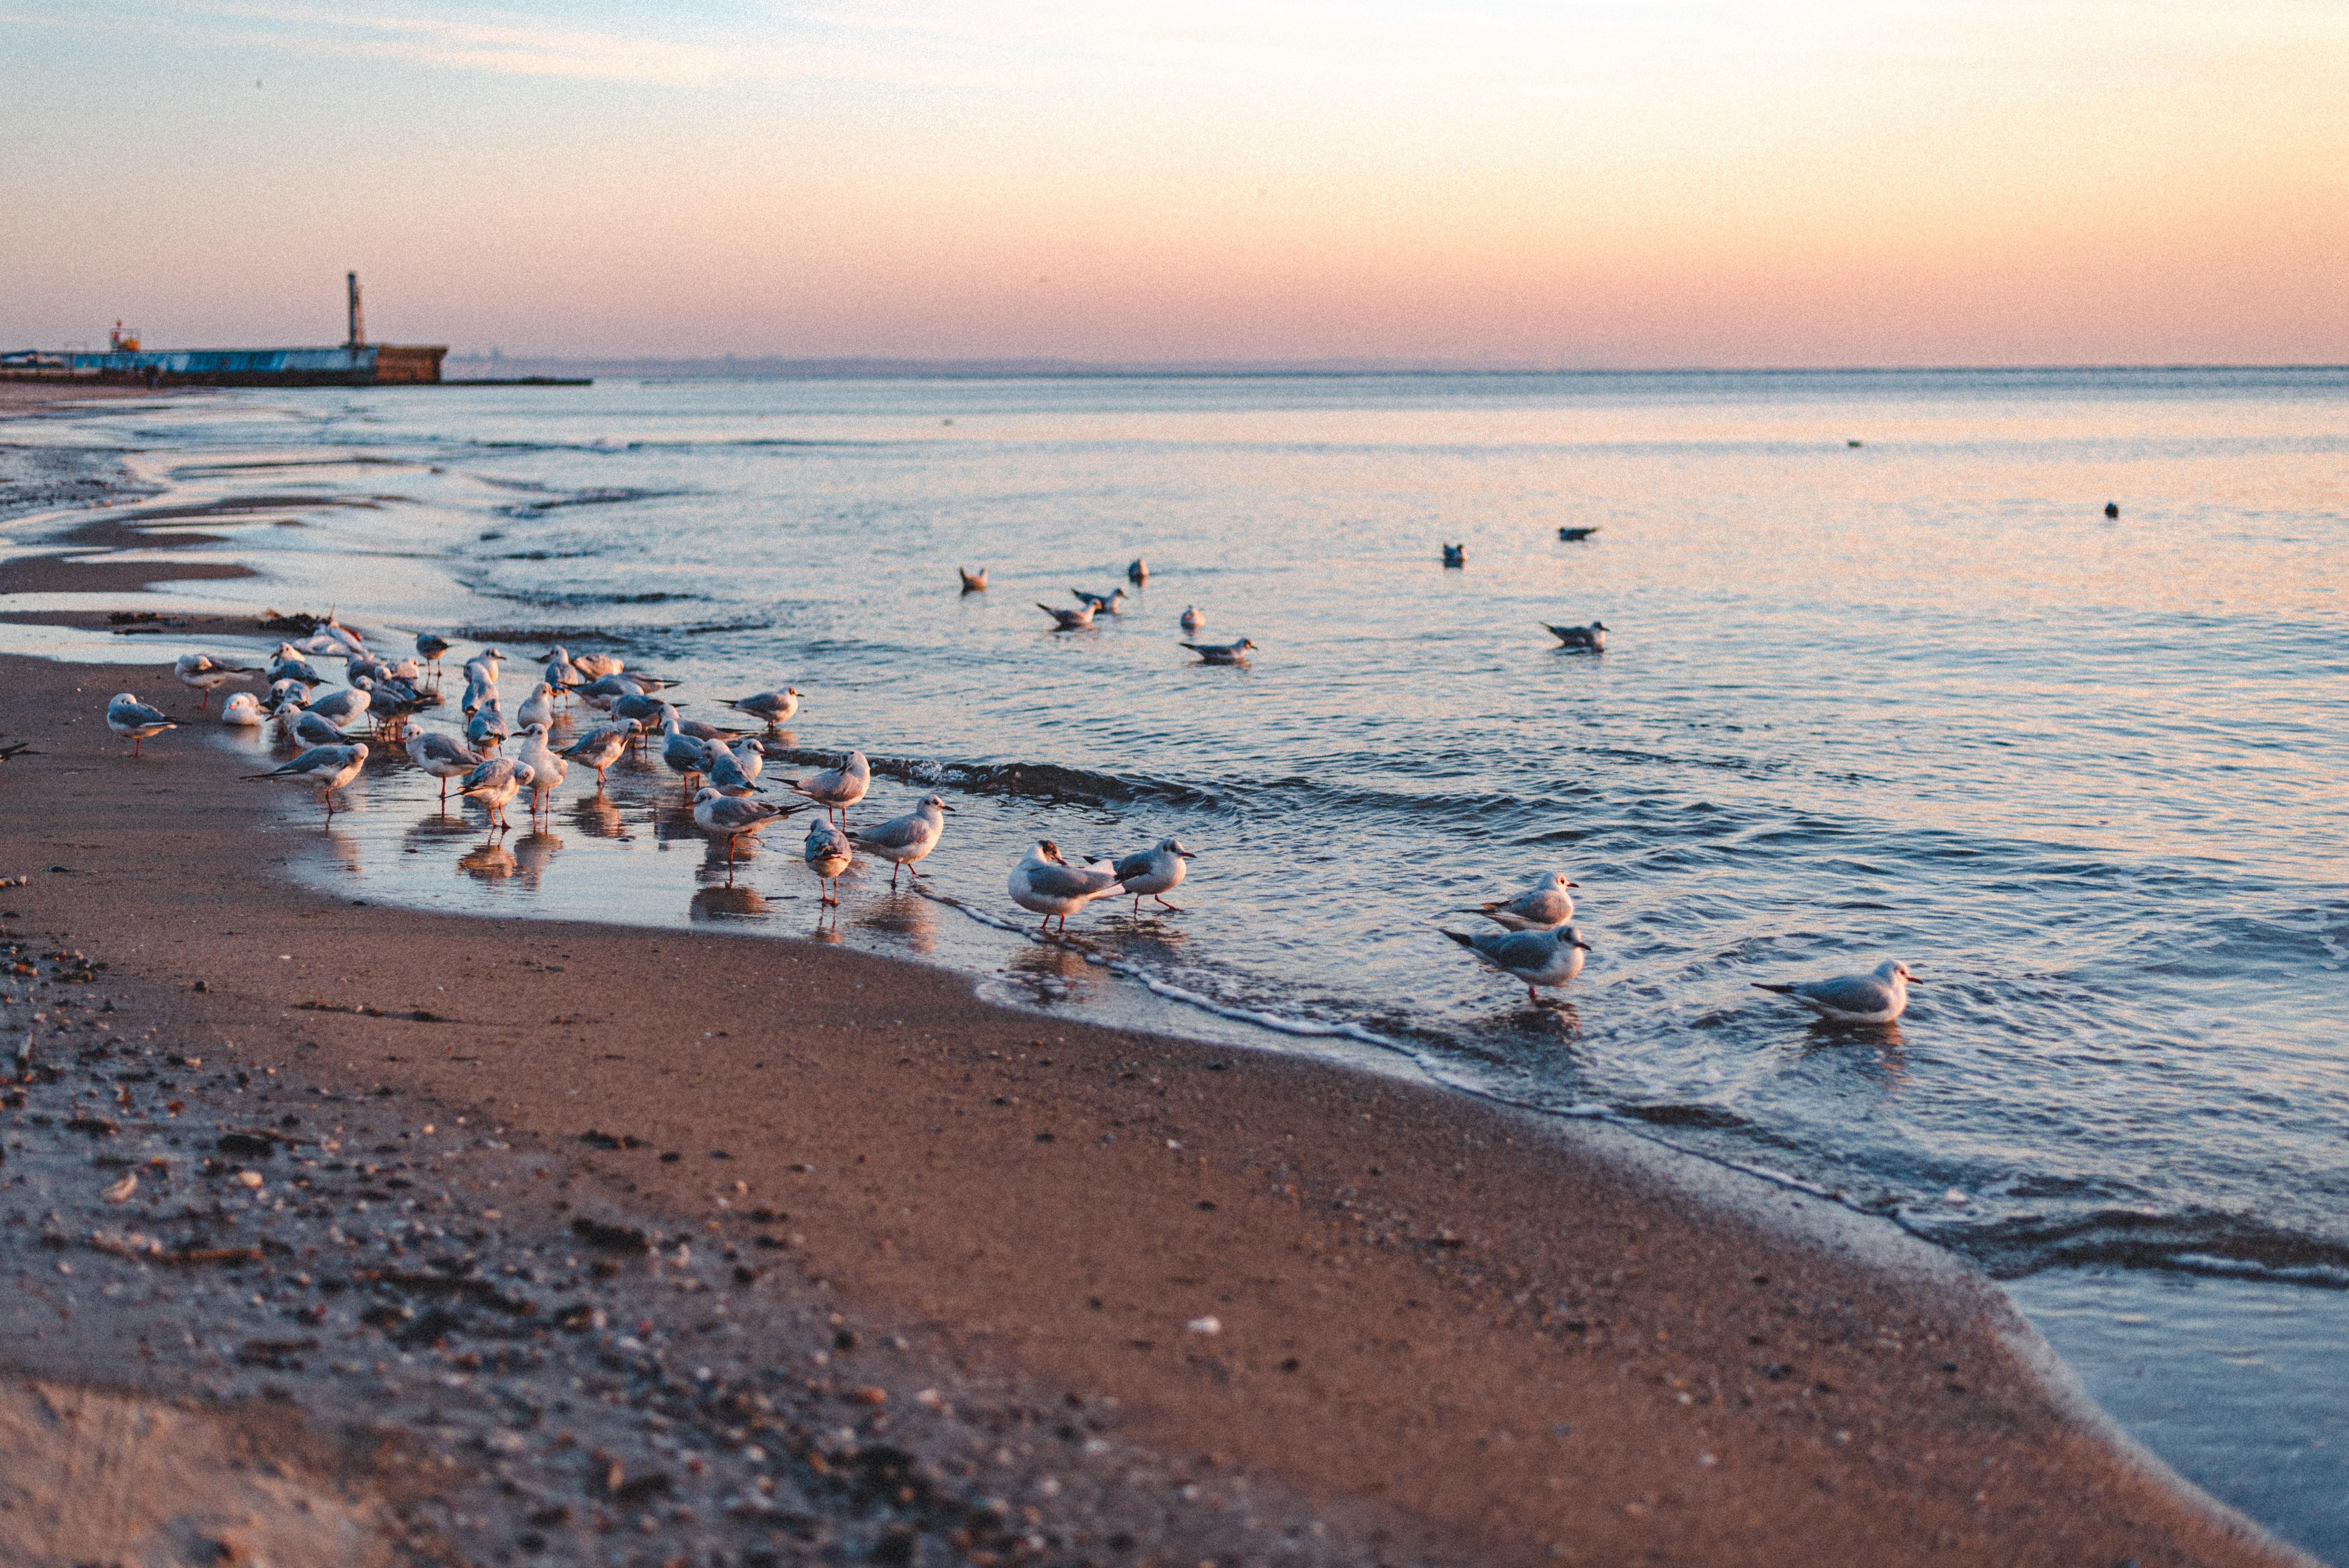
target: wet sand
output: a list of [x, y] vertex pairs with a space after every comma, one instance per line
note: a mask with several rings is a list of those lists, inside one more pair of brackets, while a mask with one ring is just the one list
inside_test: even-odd
[[[7, 661], [4, 729], [39, 749], [0, 765], [0, 871], [32, 882], [0, 897], [26, 948], [105, 962], [106, 1035], [207, 1059], [178, 1093], [269, 1094], [418, 1160], [426, 1126], [492, 1126], [500, 1150], [435, 1162], [444, 1238], [471, 1278], [546, 1264], [581, 1216], [662, 1238], [573, 1288], [614, 1292], [608, 1328], [531, 1341], [540, 1365], [503, 1364], [461, 1325], [429, 1341], [321, 1297], [302, 1368], [210, 1367], [140, 1321], [189, 1305], [86, 1300], [19, 1365], [48, 1379], [93, 1382], [342, 1433], [337, 1484], [388, 1497], [379, 1527], [445, 1560], [495, 1561], [525, 1533], [575, 1531], [582, 1560], [679, 1549], [909, 1560], [1663, 1562], [2270, 1563], [2299, 1560], [2133, 1456], [2049, 1375], [2038, 1340], [1985, 1281], [1887, 1225], [1661, 1152], [1616, 1130], [1544, 1122], [1436, 1089], [1293, 1059], [1081, 1026], [980, 1005], [958, 975], [805, 942], [430, 915], [298, 889], [271, 867], [322, 849], [316, 809], [242, 781], [167, 672]], [[348, 1458], [355, 1430], [396, 1428], [407, 1456], [466, 1428], [465, 1401], [559, 1403], [585, 1357], [625, 1362], [673, 1336], [677, 1382], [703, 1388], [685, 1344], [706, 1330], [732, 1359], [715, 1381], [761, 1387], [806, 1527], [744, 1545], [771, 1522], [709, 1507], [629, 1521], [606, 1474], [532, 1423], [511, 1460], [541, 1468], [474, 1502], [475, 1547], [422, 1504], [434, 1471]], [[347, 1212], [349, 1194], [305, 1199], [326, 1238], [254, 1259], [272, 1312], [308, 1244], [351, 1265], [400, 1242]], [[875, 1420], [918, 1464], [912, 1501], [820, 1487], [843, 1452], [876, 1452]], [[118, 688], [191, 717], [129, 762], [98, 715]], [[649, 1444], [676, 1416], [655, 1377], [586, 1411]], [[750, 1336], [692, 1327], [702, 1270]], [[0, 1223], [6, 1266], [39, 1269], [28, 1220]], [[5, 1116], [11, 1151], [70, 1078]], [[398, 1405], [434, 1369], [455, 1368], [429, 1415]], [[664, 1508], [726, 1470], [716, 1459], [666, 1483]], [[857, 1346], [817, 1369], [837, 1314]], [[144, 1334], [154, 1363], [107, 1353]], [[708, 1245], [671, 1266], [665, 1249], [697, 1235]]]

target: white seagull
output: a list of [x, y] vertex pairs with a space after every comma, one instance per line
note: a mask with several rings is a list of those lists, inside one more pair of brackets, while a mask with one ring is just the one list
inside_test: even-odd
[[1496, 969], [1527, 985], [1529, 999], [1538, 1006], [1538, 986], [1562, 986], [1581, 972], [1588, 945], [1571, 923], [1552, 931], [1496, 932], [1465, 934], [1446, 930], [1442, 933]]
[[1568, 923], [1573, 918], [1576, 903], [1567, 890], [1578, 885], [1557, 872], [1539, 876], [1526, 890], [1506, 900], [1491, 902], [1454, 912], [1480, 913], [1512, 931], [1550, 930]]
[[803, 694], [794, 687], [787, 686], [781, 689], [759, 693], [740, 699], [727, 699], [723, 705], [760, 718], [771, 728], [779, 727], [789, 721], [797, 712]]
[[210, 693], [222, 685], [249, 680], [255, 672], [250, 669], [220, 662], [202, 653], [191, 652], [180, 655], [174, 665], [175, 676], [183, 684], [201, 692], [200, 708], [208, 707]]
[[604, 785], [605, 771], [622, 757], [640, 727], [632, 720], [595, 727], [584, 734], [564, 751], [564, 756], [595, 769], [597, 774], [599, 793]]
[[828, 882], [831, 889], [822, 893], [822, 903], [838, 906], [838, 880], [853, 861], [854, 849], [848, 837], [826, 818], [820, 816], [812, 820], [803, 849], [806, 863], [819, 877], [821, 886]]
[[1185, 633], [1195, 635], [1203, 628], [1206, 621], [1205, 614], [1195, 606], [1186, 605], [1180, 618], [1180, 626]]
[[225, 725], [243, 727], [261, 727], [267, 718], [261, 707], [259, 698], [252, 693], [236, 693], [225, 699], [220, 720]]
[[1081, 610], [1071, 611], [1060, 609], [1039, 603], [1037, 606], [1056, 621], [1055, 631], [1093, 630], [1096, 607], [1089, 602]]
[[1178, 645], [1197, 654], [1205, 664], [1227, 665], [1244, 665], [1247, 662], [1247, 655], [1257, 648], [1251, 639], [1245, 637], [1228, 645], [1201, 645], [1186, 641]]
[[405, 747], [411, 760], [420, 769], [440, 781], [440, 802], [445, 807], [450, 779], [464, 777], [485, 759], [453, 737], [443, 732], [418, 729], [408, 738]]
[[1143, 896], [1152, 896], [1164, 907], [1180, 912], [1180, 906], [1172, 905], [1163, 895], [1182, 882], [1187, 872], [1186, 861], [1195, 855], [1173, 837], [1164, 838], [1149, 850], [1117, 859], [1113, 867], [1124, 892], [1134, 895], [1134, 912], [1138, 914]]
[[244, 776], [248, 779], [286, 779], [320, 785], [329, 825], [335, 810], [334, 791], [356, 779], [363, 769], [369, 751], [364, 742], [343, 745], [325, 745], [312, 748], [278, 768], [262, 774]]
[[1604, 652], [1608, 629], [1600, 621], [1595, 620], [1587, 626], [1544, 624], [1547, 630], [1558, 638], [1562, 647], [1597, 652]]
[[1011, 872], [1008, 880], [1009, 895], [1022, 907], [1045, 916], [1043, 930], [1058, 915], [1064, 933], [1067, 916], [1097, 899], [1121, 892], [1115, 867], [1103, 861], [1083, 868], [1066, 861], [1055, 842], [1046, 840], [1038, 841]]
[[937, 844], [944, 829], [943, 814], [954, 810], [936, 794], [926, 797], [913, 812], [889, 820], [869, 830], [848, 835], [856, 846], [893, 863], [892, 888], [896, 887], [898, 868], [919, 879], [914, 864], [929, 853]]
[[847, 808], [862, 799], [869, 789], [872, 775], [870, 766], [862, 751], [851, 751], [841, 767], [818, 772], [804, 779], [790, 781], [790, 789], [839, 814], [844, 826]]
[[110, 699], [106, 711], [106, 723], [115, 736], [134, 740], [133, 757], [139, 756], [145, 738], [177, 727], [161, 710], [140, 701], [132, 693], [118, 693]]
[[693, 820], [704, 831], [722, 835], [726, 841], [730, 879], [740, 836], [752, 834], [790, 815], [793, 808], [725, 796], [713, 788], [704, 787], [693, 798]]
[[1829, 1020], [1848, 1023], [1886, 1024], [1897, 1019], [1908, 1006], [1908, 985], [1919, 983], [1902, 961], [1887, 959], [1870, 973], [1838, 976], [1821, 980], [1784, 984], [1754, 983], [1757, 988], [1795, 997]]
[[549, 748], [547, 741], [548, 727], [543, 723], [533, 723], [525, 727], [517, 758], [533, 771], [531, 807], [534, 812], [567, 778], [569, 764]]
[[535, 782], [532, 768], [514, 759], [493, 756], [485, 759], [471, 771], [460, 786], [458, 793], [480, 800], [488, 810], [492, 822], [501, 829], [509, 826], [503, 813], [504, 805]]

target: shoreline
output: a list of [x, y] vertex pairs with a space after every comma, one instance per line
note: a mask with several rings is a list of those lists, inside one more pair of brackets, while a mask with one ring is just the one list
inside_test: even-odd
[[[1027, 1402], [1112, 1410], [1123, 1470], [1252, 1488], [1261, 1511], [1318, 1525], [1330, 1561], [1614, 1562], [1650, 1553], [1704, 1563], [1946, 1554], [1958, 1561], [2302, 1562], [2122, 1442], [2039, 1362], [2044, 1348], [1987, 1281], [1929, 1244], [1816, 1201], [1677, 1160], [1623, 1133], [1546, 1123], [1451, 1094], [1299, 1060], [1041, 1017], [981, 1004], [952, 973], [797, 941], [432, 914], [327, 897], [267, 870], [287, 847], [223, 751], [175, 738], [131, 765], [97, 718], [106, 686], [185, 708], [167, 673], [7, 659], [8, 730], [40, 751], [13, 759], [4, 820], [35, 886], [8, 894], [20, 936], [110, 965], [102, 985], [126, 1020], [276, 1068], [274, 1093], [365, 1102], [374, 1119], [416, 1126], [481, 1112], [553, 1182], [602, 1187], [601, 1222], [724, 1238], [756, 1265], [741, 1214], [759, 1211], [800, 1281], [756, 1274], [750, 1295], [787, 1319], [841, 1309], [942, 1377]], [[1011, 1472], [1042, 1520], [1081, 1498], [1098, 1517], [1052, 1526], [1041, 1554], [1074, 1561], [1120, 1534], [1182, 1558], [1252, 1550], [1218, 1509], [1125, 1520], [1132, 1487], [1080, 1490], [1050, 1451], [958, 1477], [939, 1459], [937, 1491]], [[366, 1415], [336, 1374], [270, 1368], [267, 1381], [316, 1424]], [[130, 1384], [251, 1416], [254, 1381], [194, 1368], [175, 1384], [150, 1369]], [[28, 1372], [103, 1382], [85, 1346], [109, 1310], [92, 1301]], [[380, 1357], [386, 1332], [323, 1300], [317, 1354]], [[528, 1239], [519, 1220], [470, 1243], [479, 1258], [563, 1245], [552, 1210]], [[952, 1422], [897, 1390], [878, 1408], [916, 1429]], [[595, 1491], [574, 1475], [567, 1509], [590, 1545]], [[656, 1289], [662, 1264], [631, 1260], [615, 1288]], [[459, 1330], [419, 1362], [481, 1354]], [[822, 1352], [797, 1348], [747, 1363], [750, 1377]], [[362, 1465], [344, 1484], [411, 1499]], [[714, 1526], [656, 1520], [655, 1538]]]

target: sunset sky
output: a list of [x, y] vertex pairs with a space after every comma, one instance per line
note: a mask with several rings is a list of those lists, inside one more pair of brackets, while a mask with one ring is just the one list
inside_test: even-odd
[[1884, 0], [1622, 4], [1300, 0], [804, 5], [769, 0], [469, 7], [410, 1], [0, 0], [0, 348], [98, 342], [118, 315], [164, 346], [338, 341], [344, 271], [363, 274], [373, 336], [526, 355], [1433, 360], [1571, 366], [2349, 361], [2349, 4], [2330, 0], [2188, 4]]

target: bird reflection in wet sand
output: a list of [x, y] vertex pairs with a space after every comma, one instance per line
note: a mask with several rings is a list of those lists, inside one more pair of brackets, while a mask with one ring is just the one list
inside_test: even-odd
[[494, 884], [513, 878], [520, 867], [514, 853], [495, 839], [481, 844], [460, 858], [457, 863], [461, 872], [485, 883]]
[[563, 847], [564, 840], [551, 830], [541, 829], [528, 833], [512, 841], [512, 850], [517, 861], [523, 884], [534, 892], [540, 887], [544, 873]]
[[600, 794], [575, 799], [567, 815], [579, 831], [589, 837], [609, 841], [623, 838], [625, 831], [623, 817], [619, 807]]
[[901, 899], [884, 902], [876, 900], [858, 913], [854, 923], [861, 929], [882, 933], [903, 941], [918, 954], [928, 954], [936, 950], [937, 927], [933, 905], [923, 900]]
[[358, 841], [350, 834], [328, 829], [324, 836], [329, 851], [346, 872], [356, 876], [362, 872], [361, 852]]
[[1059, 944], [1030, 944], [1025, 951], [1012, 956], [1004, 973], [1008, 983], [1022, 998], [1038, 1006], [1052, 1006], [1089, 1000], [1102, 984], [1102, 970], [1088, 963], [1081, 951], [1072, 945]]
[[690, 899], [688, 913], [691, 920], [700, 922], [736, 918], [762, 917], [771, 913], [768, 901], [753, 888], [737, 885], [712, 885], [699, 888]]

